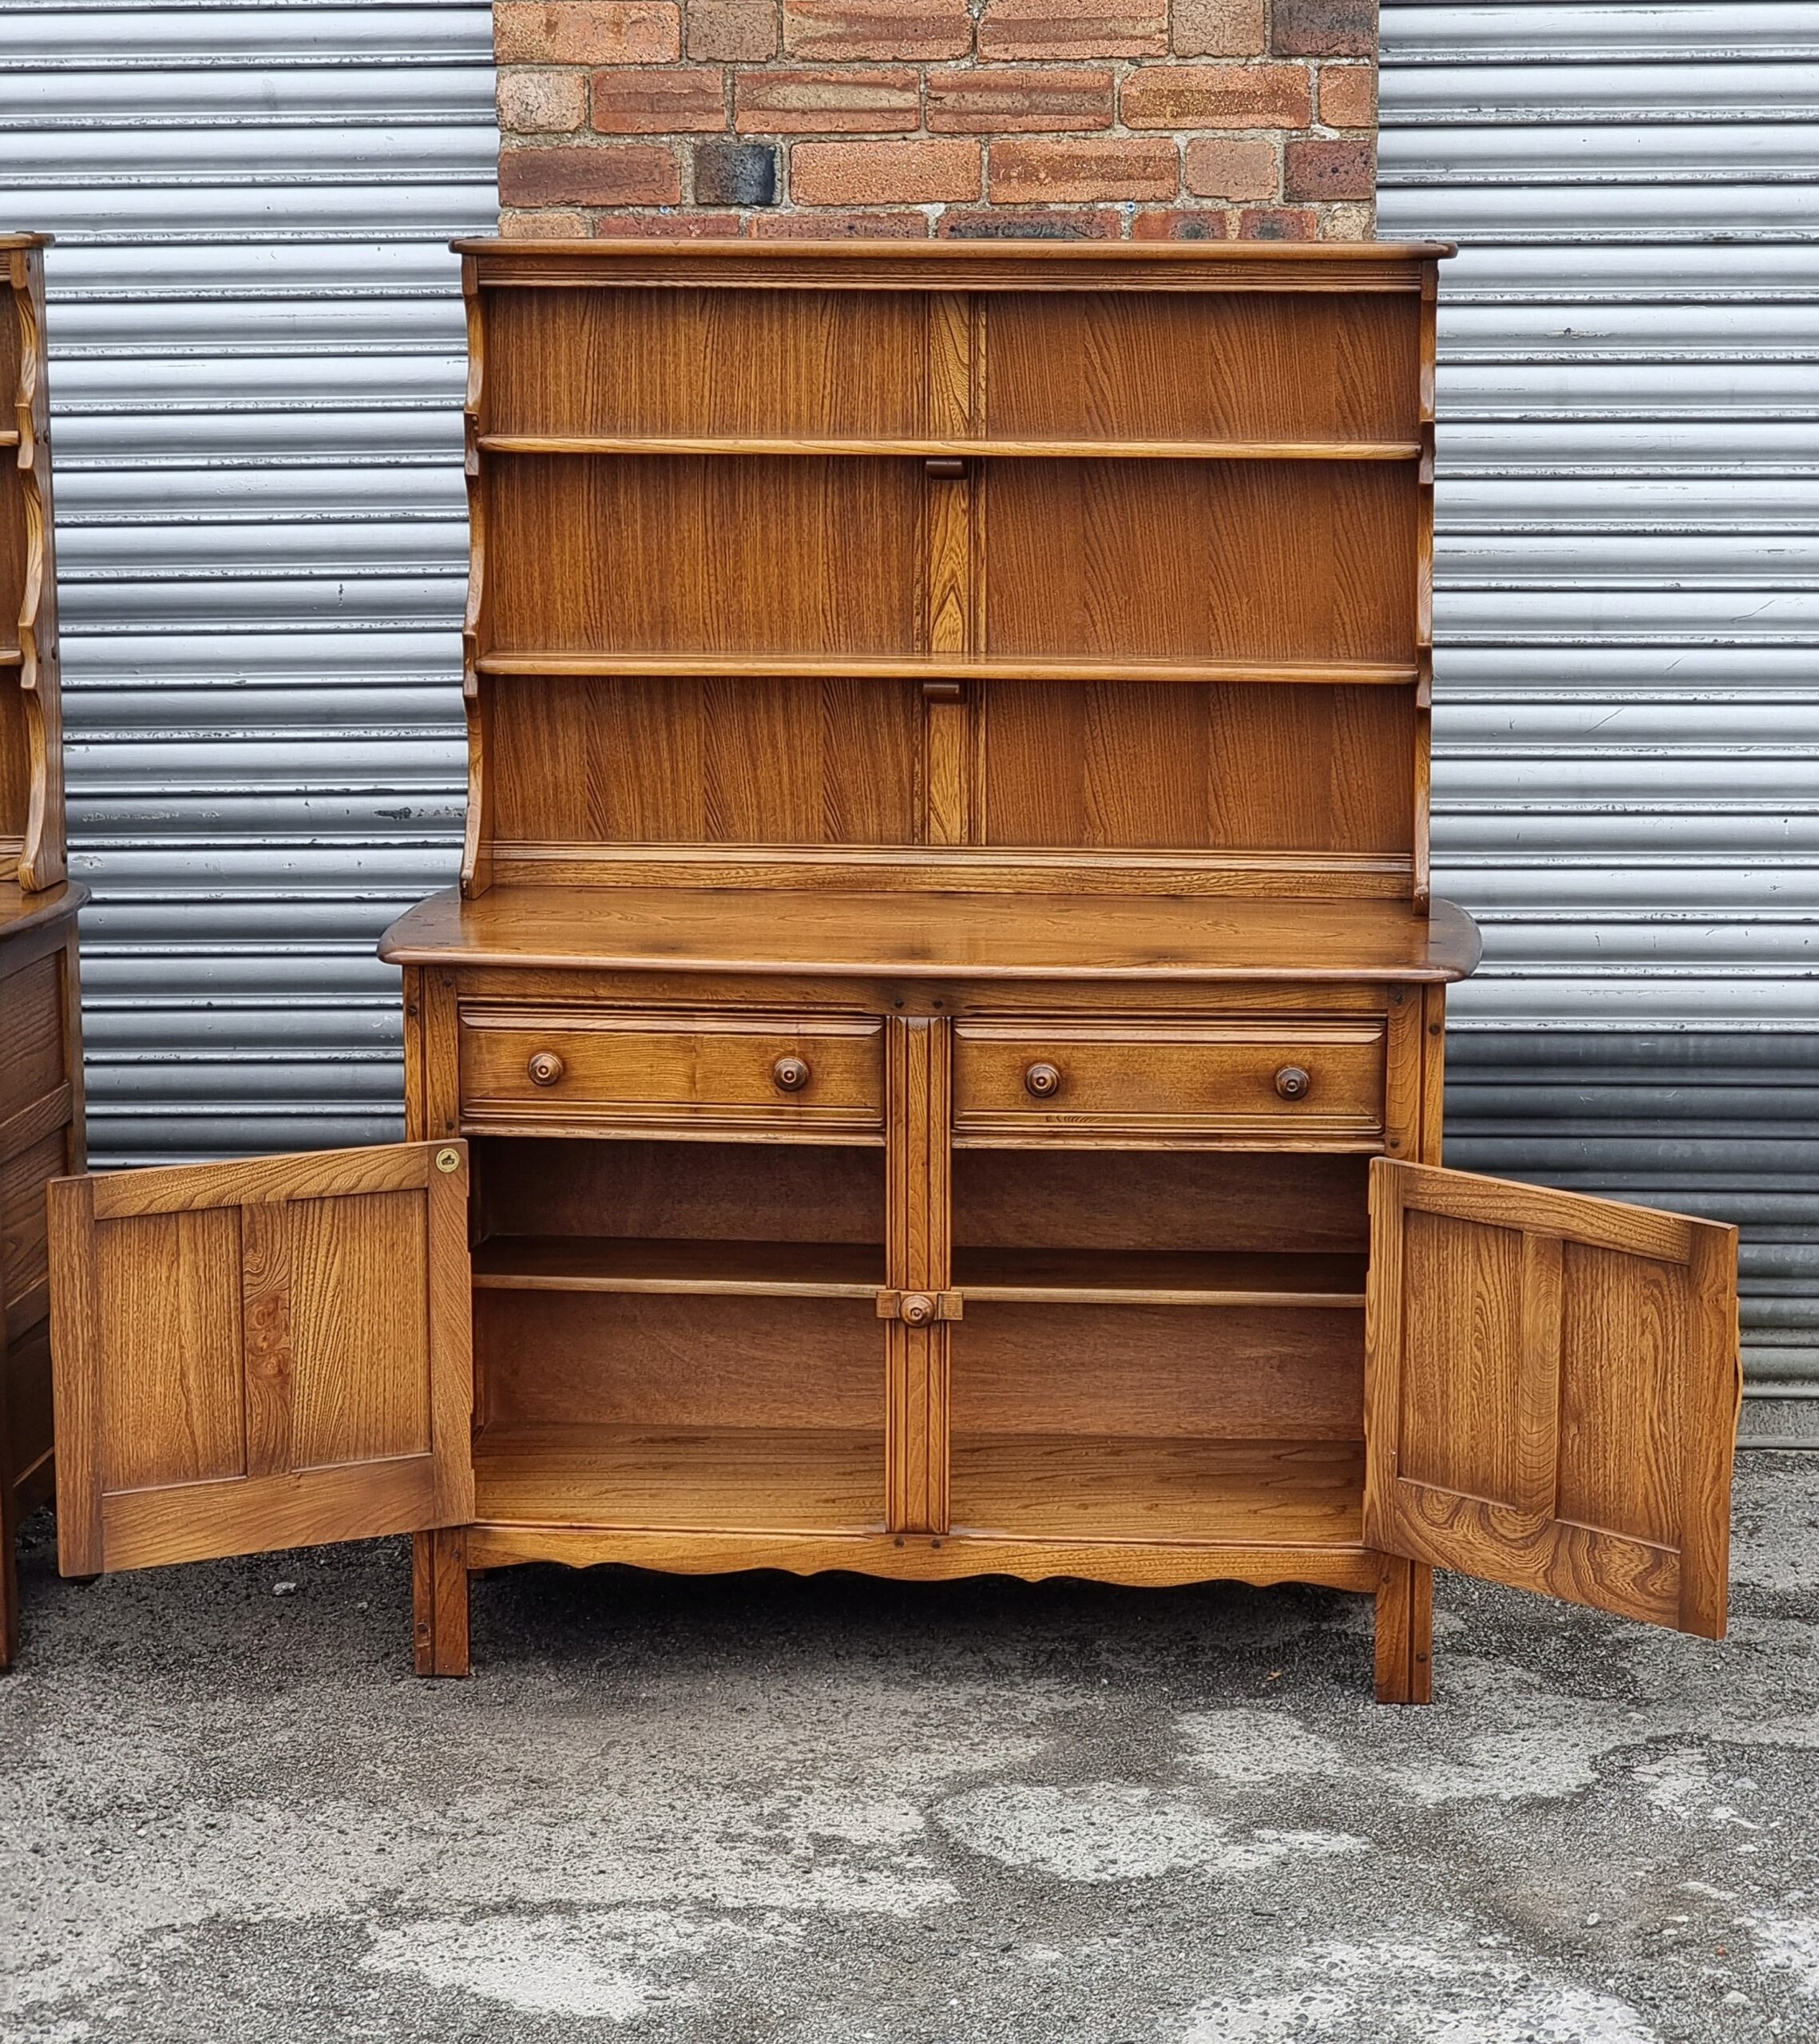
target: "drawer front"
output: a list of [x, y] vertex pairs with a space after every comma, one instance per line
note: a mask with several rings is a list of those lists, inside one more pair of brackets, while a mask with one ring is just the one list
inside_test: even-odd
[[1377, 1020], [1282, 1023], [1044, 1023], [1024, 1020], [957, 1023], [953, 1085], [955, 1140], [989, 1146], [1039, 1141], [1168, 1145], [1204, 1142], [1377, 1148], [1381, 1145], [1385, 1079], [1385, 1028]]
[[464, 1006], [459, 1020], [462, 1127], [478, 1131], [563, 1125], [643, 1134], [750, 1134], [774, 1139], [881, 1140], [883, 1124], [882, 1022], [875, 1017], [808, 1016], [791, 1013], [692, 1014]]

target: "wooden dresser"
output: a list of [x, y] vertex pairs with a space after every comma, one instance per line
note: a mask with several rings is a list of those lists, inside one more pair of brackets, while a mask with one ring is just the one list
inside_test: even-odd
[[53, 1480], [45, 1186], [50, 1179], [85, 1164], [75, 918], [85, 890], [66, 883], [48, 412], [45, 370], [42, 236], [0, 233], [0, 1669], [10, 1666], [18, 1642], [15, 1531], [21, 1516], [50, 1499]]
[[1426, 247], [465, 244], [473, 567], [465, 644], [471, 789], [462, 886], [406, 914], [382, 947], [403, 972], [410, 1143], [390, 1148], [70, 1181], [53, 1198], [63, 1565], [76, 1573], [406, 1528], [417, 1532], [417, 1666], [467, 1670], [469, 1572], [536, 1560], [660, 1567], [1324, 1584], [1376, 1597], [1377, 1694], [1428, 1696], [1432, 1567], [1448, 1566], [1706, 1634], [1722, 1630], [1738, 1374], [1733, 1230], [1440, 1169], [1444, 992], [1478, 957], [1469, 920], [1429, 897], [1427, 849], [1435, 248]]

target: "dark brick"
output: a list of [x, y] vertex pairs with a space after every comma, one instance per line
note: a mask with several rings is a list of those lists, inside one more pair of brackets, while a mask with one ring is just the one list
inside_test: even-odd
[[976, 240], [1027, 240], [1050, 241], [1119, 239], [1122, 218], [1116, 211], [1108, 208], [1064, 212], [949, 211], [941, 218], [936, 229], [938, 238]]
[[695, 145], [695, 203], [741, 206], [772, 206], [777, 203], [779, 183], [778, 149], [775, 145], [736, 141], [712, 141]]
[[1270, 49], [1276, 56], [1371, 57], [1376, 55], [1377, 42], [1377, 0], [1274, 0]]
[[1311, 209], [1304, 208], [1245, 208], [1239, 216], [1238, 239], [1266, 240], [1312, 240], [1318, 238], [1318, 217]]
[[1290, 200], [1369, 200], [1374, 193], [1374, 150], [1369, 140], [1290, 140], [1286, 147], [1283, 191]]

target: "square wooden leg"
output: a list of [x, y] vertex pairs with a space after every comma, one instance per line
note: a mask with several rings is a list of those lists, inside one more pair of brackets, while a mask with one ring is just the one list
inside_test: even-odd
[[1384, 1575], [1375, 1598], [1375, 1678], [1377, 1700], [1385, 1703], [1425, 1704], [1431, 1701], [1433, 1611], [1433, 1571], [1428, 1566], [1396, 1558], [1385, 1558]]
[[8, 1513], [0, 1509], [0, 1673], [10, 1668], [17, 1650], [18, 1634], [18, 1602], [15, 1533]]
[[470, 1673], [469, 1585], [464, 1527], [418, 1533], [414, 1539], [413, 1575], [415, 1672], [422, 1677], [466, 1677]]
[[11, 1464], [10, 1432], [8, 1412], [3, 1298], [0, 1300], [0, 1672], [10, 1667], [18, 1649], [19, 1622], [17, 1559], [18, 1502]]

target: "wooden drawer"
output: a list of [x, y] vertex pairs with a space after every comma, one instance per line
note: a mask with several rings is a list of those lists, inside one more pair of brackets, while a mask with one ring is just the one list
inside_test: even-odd
[[1199, 1141], [1373, 1149], [1381, 1146], [1384, 1091], [1384, 1027], [1376, 1019], [1310, 1023], [1032, 1021], [957, 1023], [953, 1083], [955, 1140], [997, 1147], [1036, 1140], [1170, 1147]]
[[464, 1130], [573, 1127], [655, 1135], [749, 1134], [771, 1139], [881, 1140], [883, 1125], [882, 1025], [879, 1019], [763, 1012], [719, 1014], [464, 1006], [460, 1020], [460, 1087]]

